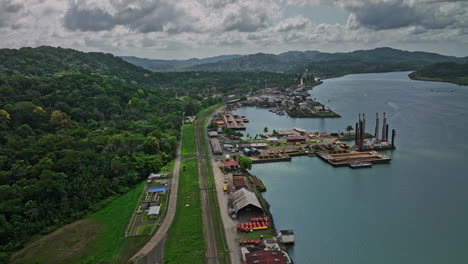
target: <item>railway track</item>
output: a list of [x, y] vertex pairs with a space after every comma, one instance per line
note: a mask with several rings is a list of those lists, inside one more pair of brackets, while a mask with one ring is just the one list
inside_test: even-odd
[[205, 254], [206, 263], [211, 264], [219, 264], [219, 258], [217, 254], [217, 248], [214, 228], [212, 218], [212, 213], [211, 209], [209, 193], [210, 189], [208, 187], [204, 161], [205, 157], [203, 149], [203, 145], [204, 135], [202, 134], [203, 130], [203, 122], [206, 118], [210, 112], [209, 110], [200, 117], [196, 122], [195, 136], [196, 142], [198, 163], [200, 183], [200, 191], [202, 204], [202, 208], [206, 249], [206, 256]]

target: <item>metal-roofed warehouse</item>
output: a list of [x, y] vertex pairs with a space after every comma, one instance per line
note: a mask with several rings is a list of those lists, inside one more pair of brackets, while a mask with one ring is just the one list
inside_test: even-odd
[[240, 213], [247, 212], [261, 214], [263, 213], [263, 209], [258, 199], [254, 193], [243, 188], [242, 188], [233, 193], [232, 197], [233, 199], [233, 210], [234, 208], [236, 214], [239, 215]]
[[213, 154], [222, 154], [223, 152], [220, 144], [218, 139], [216, 138], [212, 138], [210, 141], [212, 149]]

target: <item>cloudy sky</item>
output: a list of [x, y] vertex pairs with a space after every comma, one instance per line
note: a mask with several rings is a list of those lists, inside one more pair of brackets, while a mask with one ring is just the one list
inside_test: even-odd
[[149, 58], [173, 59], [199, 58], [225, 54], [278, 53], [294, 50], [317, 50], [327, 52], [348, 51], [386, 46], [414, 51], [419, 50], [457, 56], [468, 56], [468, 1], [406, 0], [130, 0], [0, 0], [0, 48], [14, 48], [46, 45], [73, 48], [80, 50], [109, 52], [118, 55], [131, 55]]

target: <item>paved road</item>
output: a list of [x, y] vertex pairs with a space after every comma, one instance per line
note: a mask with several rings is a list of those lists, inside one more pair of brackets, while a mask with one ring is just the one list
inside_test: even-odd
[[195, 135], [196, 142], [200, 182], [201, 192], [202, 209], [204, 226], [204, 230], [206, 249], [206, 259], [205, 263], [212, 264], [218, 264], [219, 262], [217, 254], [216, 240], [214, 230], [212, 219], [212, 215], [209, 194], [208, 185], [207, 187], [206, 177], [203, 147], [202, 143], [205, 139], [204, 134], [200, 134], [200, 131], [204, 132], [203, 125], [203, 121], [207, 116], [209, 112], [205, 112], [197, 121]]
[[[181, 162], [181, 157], [182, 137], [181, 135], [178, 147], [175, 161], [172, 181], [169, 202], [167, 210], [166, 215], [161, 225], [157, 231], [148, 243], [129, 260], [130, 263], [141, 264], [145, 263], [150, 264], [156, 264], [154, 263], [163, 264], [163, 252], [165, 241], [167, 237], [167, 232], [172, 223], [176, 212], [177, 204], [178, 185], [180, 164]], [[181, 133], [184, 131], [182, 126]]]

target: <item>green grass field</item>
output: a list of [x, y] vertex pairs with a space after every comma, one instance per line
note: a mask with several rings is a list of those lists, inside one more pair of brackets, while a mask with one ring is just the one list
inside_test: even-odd
[[148, 225], [140, 226], [137, 231], [137, 235], [150, 235], [152, 230], [153, 230], [154, 226], [155, 225], [150, 224]]
[[89, 263], [96, 263], [101, 262], [116, 263], [123, 262], [122, 257], [125, 253], [127, 247], [128, 241], [124, 236], [125, 231], [131, 214], [135, 206], [135, 201], [139, 199], [144, 183], [141, 183], [134, 188], [128, 193], [118, 198], [101, 210], [89, 216], [89, 218], [97, 221], [100, 225], [100, 233], [86, 248], [80, 262]]
[[175, 162], [175, 158], [174, 160], [172, 160], [165, 165], [165, 166], [161, 168], [161, 172], [163, 173], [164, 172], [169, 172], [169, 173], [168, 177], [170, 178], [172, 177], [172, 173], [174, 169]]
[[22, 263], [26, 264], [31, 263], [124, 263], [142, 246], [148, 241], [149, 237], [143, 236], [144, 237], [125, 238], [124, 234], [131, 214], [135, 206], [135, 201], [139, 199], [144, 182], [134, 187], [127, 193], [109, 202], [103, 209], [91, 214], [84, 219], [61, 228], [56, 231], [33, 242], [24, 249], [13, 256], [12, 263]]
[[195, 129], [193, 124], [185, 124], [184, 127], [183, 136], [182, 147], [182, 151], [181, 156], [184, 158], [191, 158], [196, 156], [196, 152], [195, 133]]
[[168, 264], [183, 264], [187, 263], [196, 264], [200, 264], [204, 263], [205, 247], [203, 233], [203, 225], [199, 186], [198, 164], [196, 160], [187, 160], [182, 163], [179, 178], [179, 185], [177, 207], [177, 211], [172, 224], [168, 232], [168, 238], [166, 243], [164, 260]]

